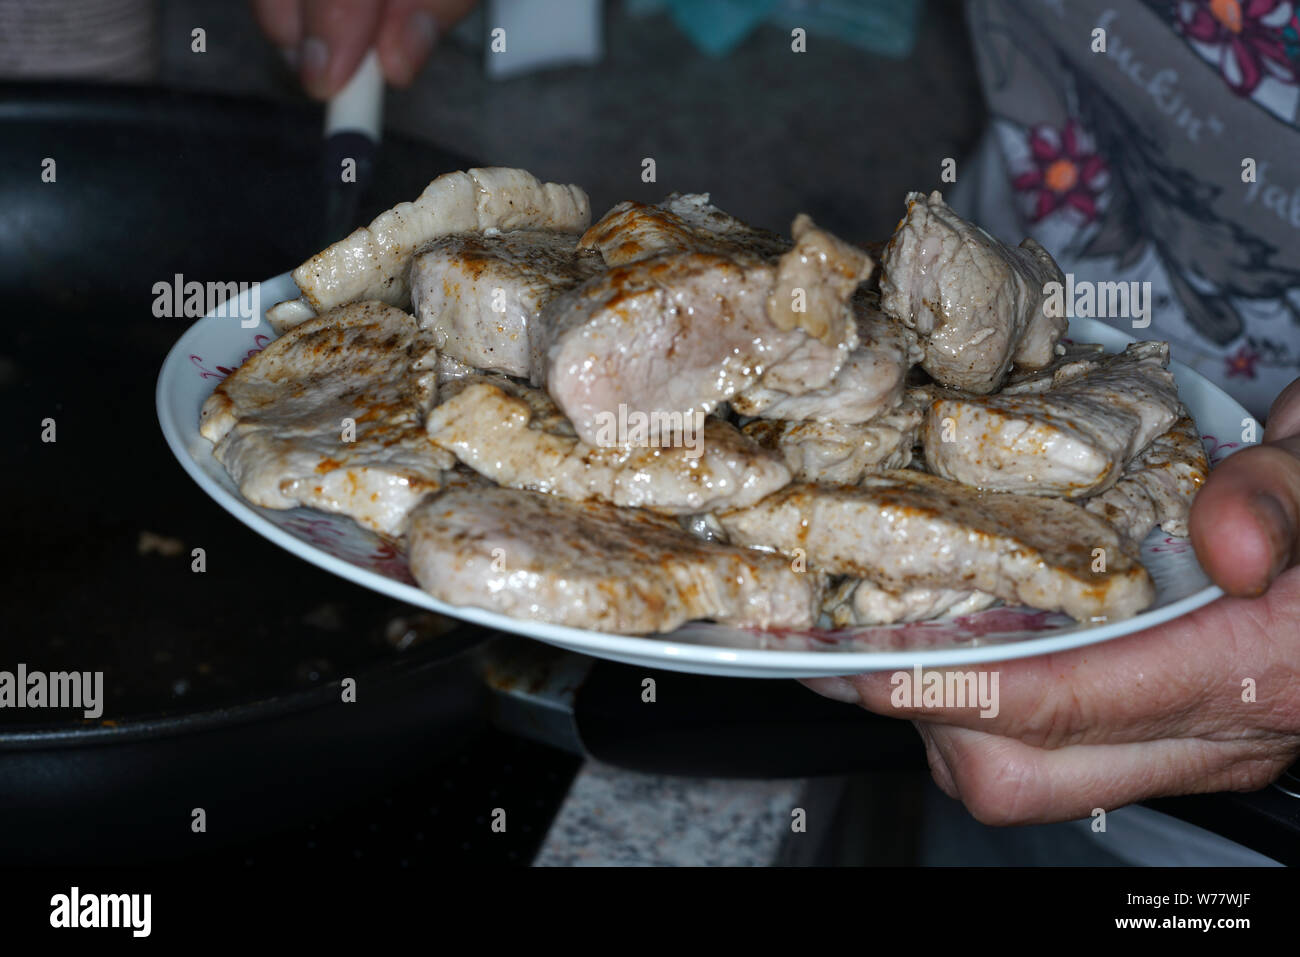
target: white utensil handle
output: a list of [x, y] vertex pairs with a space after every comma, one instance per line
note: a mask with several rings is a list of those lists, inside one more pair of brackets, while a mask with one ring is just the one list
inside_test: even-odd
[[357, 70], [348, 82], [328, 103], [326, 112], [325, 133], [327, 137], [340, 131], [354, 131], [362, 133], [377, 142], [380, 138], [384, 85], [383, 77], [377, 53], [372, 49], [366, 54]]

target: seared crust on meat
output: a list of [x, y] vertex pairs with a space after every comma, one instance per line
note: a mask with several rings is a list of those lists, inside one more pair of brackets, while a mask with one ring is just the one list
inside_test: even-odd
[[[761, 447], [727, 423], [713, 418], [695, 425], [674, 444], [592, 446], [578, 440], [568, 427], [559, 433], [545, 429], [546, 420], [558, 418], [558, 411], [537, 413], [539, 403], [550, 401], [535, 389], [533, 401], [507, 393], [499, 385], [484, 381], [472, 384], [436, 408], [427, 421], [430, 438], [476, 471], [503, 486], [553, 493], [576, 501], [597, 500], [620, 506], [646, 508], [665, 514], [684, 515], [751, 504], [790, 482], [790, 472], [778, 455]], [[523, 391], [526, 387], [515, 385], [511, 391]]]
[[[1009, 602], [1064, 612], [1079, 620], [1128, 618], [1151, 603], [1155, 588], [1131, 545], [1108, 524], [1078, 506], [1057, 499], [976, 491], [938, 477], [905, 469], [866, 476], [860, 486], [793, 484], [753, 506], [716, 515], [732, 543], [775, 548], [789, 555], [805, 554], [809, 566], [829, 573], [864, 578], [894, 592], [921, 586], [985, 591]], [[1105, 555], [1104, 571], [1096, 571], [1096, 548]]]
[[1085, 509], [1103, 518], [1134, 541], [1140, 543], [1157, 523], [1168, 534], [1183, 537], [1189, 536], [1188, 520], [1193, 499], [1208, 477], [1209, 465], [1199, 431], [1190, 415], [1184, 413], [1167, 432], [1157, 438], [1129, 464], [1119, 482], [1107, 491], [1085, 502]]
[[690, 620], [705, 619], [746, 627], [810, 628], [816, 621], [824, 582], [820, 574], [795, 571], [788, 560], [775, 554], [703, 541], [682, 530], [677, 523], [642, 511], [589, 502], [579, 503], [535, 492], [491, 488], [470, 491], [452, 490], [430, 499], [412, 515], [409, 545], [412, 572], [425, 591], [444, 601], [567, 626], [639, 634], [669, 631]]
[[586, 193], [515, 169], [485, 168], [441, 175], [413, 202], [400, 204], [297, 267], [301, 298], [276, 304], [266, 315], [281, 336], [220, 383], [201, 410], [200, 430], [247, 500], [268, 509], [305, 506], [343, 514], [404, 547], [420, 588], [443, 601], [561, 625], [632, 634], [658, 634], [699, 619], [759, 630], [870, 626], [976, 612], [1000, 601], [1065, 613], [1080, 621], [1119, 620], [1150, 606], [1156, 589], [1139, 559], [1140, 541], [1155, 525], [1185, 536], [1191, 501], [1209, 473], [1196, 425], [1178, 399], [1165, 342], [1134, 343], [1118, 355], [1061, 339], [1067, 325], [1048, 286], [1065, 279], [1049, 253], [1031, 239], [1011, 248], [955, 214], [938, 194], [909, 193], [906, 215], [887, 244], [867, 252], [798, 215], [787, 238], [750, 225], [712, 205], [707, 194], [672, 194], [659, 204], [619, 203], [592, 226]]
[[431, 182], [415, 201], [399, 204], [301, 264], [292, 274], [303, 298], [279, 304], [268, 311], [268, 318], [278, 332], [310, 316], [349, 302], [376, 300], [405, 308], [410, 302], [408, 267], [417, 249], [435, 238], [452, 234], [492, 230], [545, 229], [579, 233], [586, 229], [590, 219], [589, 197], [578, 186], [542, 183], [525, 170], [495, 167], [443, 174]]
[[1079, 498], [1096, 494], [1117, 483], [1126, 465], [1156, 437], [1169, 429], [1182, 409], [1168, 364], [1167, 342], [1131, 343], [1123, 353], [1088, 361], [1087, 366], [1045, 392], [941, 399], [932, 404], [927, 415], [923, 442], [930, 471], [968, 485], [989, 490]]
[[437, 356], [410, 315], [381, 302], [364, 302], [344, 306], [299, 325], [251, 357], [219, 385], [202, 407], [200, 433], [215, 444], [214, 456], [226, 467], [245, 498], [259, 506], [281, 510], [305, 505], [347, 515], [375, 531], [391, 535], [401, 534], [409, 510], [426, 494], [441, 488], [443, 471], [454, 466], [455, 458], [429, 441], [424, 429], [424, 414], [436, 399]]
[[1048, 315], [1048, 282], [1064, 283], [1064, 276], [1052, 257], [1031, 238], [1012, 248], [956, 215], [937, 192], [908, 194], [907, 214], [886, 246], [880, 284], [882, 309], [919, 333], [925, 353], [922, 365], [941, 384], [982, 395], [998, 390], [1012, 364], [1029, 369], [1042, 368], [1054, 359], [1055, 347], [1068, 325], [1065, 316]]

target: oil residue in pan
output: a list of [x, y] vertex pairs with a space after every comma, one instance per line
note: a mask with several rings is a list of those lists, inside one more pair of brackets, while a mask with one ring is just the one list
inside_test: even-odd
[[[457, 623], [405, 606], [306, 565], [232, 520], [180, 471], [155, 424], [153, 410], [154, 377], [176, 328], [164, 323], [150, 328], [121, 311], [37, 302], [13, 314], [42, 317], [13, 330], [0, 391], [15, 420], [34, 424], [0, 447], [0, 490], [9, 504], [5, 622], [0, 671], [103, 671], [104, 722], [142, 715], [225, 706], [324, 683], [447, 635]], [[0, 708], [0, 726], [83, 721], [80, 712]], [[42, 442], [39, 422], [54, 419], [55, 442]], [[64, 341], [74, 328], [78, 348], [69, 351]], [[196, 571], [195, 549], [202, 549], [204, 571]]]
[[[0, 491], [4, 501], [3, 608], [0, 629], [0, 671], [103, 671], [105, 722], [233, 705], [321, 684], [409, 654], [422, 634], [453, 649], [467, 643], [466, 632], [334, 577], [285, 553], [234, 521], [185, 475], [166, 446], [155, 417], [154, 388], [163, 358], [192, 317], [156, 315], [154, 284], [176, 277], [223, 282], [261, 278], [268, 262], [295, 262], [317, 241], [320, 224], [302, 210], [316, 208], [319, 113], [270, 104], [98, 88], [74, 88], [39, 98], [40, 110], [12, 100], [0, 139], [0, 185], [11, 200], [0, 214], [0, 300], [5, 304], [5, 334], [0, 340], [0, 412], [7, 428], [0, 450]], [[363, 220], [423, 186], [429, 174], [474, 164], [396, 135], [385, 138], [371, 195], [357, 211]], [[82, 725], [81, 710], [0, 709], [0, 725]], [[32, 157], [59, 156], [57, 185], [42, 185], [18, 172]], [[192, 571], [194, 548], [203, 548], [206, 571]], [[43, 441], [45, 420], [53, 420], [56, 441]]]

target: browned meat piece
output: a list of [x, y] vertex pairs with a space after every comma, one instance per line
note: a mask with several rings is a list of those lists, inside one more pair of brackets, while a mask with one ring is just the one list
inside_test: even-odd
[[649, 205], [633, 201], [619, 203], [588, 229], [579, 240], [579, 248], [598, 251], [606, 264], [611, 267], [666, 253], [681, 252], [711, 252], [724, 255], [747, 255], [757, 260], [766, 260], [778, 257], [790, 248], [790, 243], [779, 235], [747, 224], [712, 205], [707, 194], [685, 194], [673, 193], [661, 204]]
[[1127, 463], [1177, 419], [1181, 408], [1168, 363], [1167, 342], [1132, 343], [1122, 353], [1091, 361], [1075, 376], [1044, 392], [940, 399], [930, 405], [922, 438], [930, 471], [971, 486], [993, 490], [1076, 498], [1090, 496], [1115, 484]]
[[[787, 420], [850, 424], [869, 422], [897, 405], [902, 395], [907, 372], [922, 356], [914, 333], [881, 312], [871, 298], [859, 292], [853, 299], [856, 319], [858, 344], [830, 383], [818, 389], [799, 388], [793, 395], [762, 380], [729, 400], [733, 410], [742, 415]], [[788, 370], [789, 360], [778, 365], [778, 370]]]
[[[546, 355], [546, 386], [585, 442], [596, 445], [599, 422], [609, 415], [704, 414], [756, 382], [793, 393], [820, 388], [831, 382], [857, 343], [856, 325], [849, 302], [858, 283], [868, 275], [872, 264], [866, 255], [816, 228], [805, 216], [795, 220], [795, 245], [774, 260], [763, 245], [746, 239], [727, 246], [728, 235], [708, 232], [698, 249], [667, 251], [623, 263], [550, 302], [542, 321], [552, 337]], [[671, 212], [650, 206], [635, 217], [635, 249], [649, 245], [647, 220], [652, 215], [671, 222]], [[791, 312], [791, 303], [805, 307]]]
[[858, 579], [847, 579], [829, 592], [823, 604], [823, 611], [836, 627], [875, 626], [970, 614], [989, 607], [999, 601], [995, 596], [978, 591], [931, 587], [906, 589], [900, 592], [888, 591], [869, 581]]
[[377, 301], [342, 306], [297, 326], [246, 361], [218, 387], [202, 407], [200, 433], [215, 444], [214, 456], [226, 467], [245, 498], [256, 505], [277, 510], [305, 506], [345, 514], [373, 530], [392, 535], [402, 532], [409, 512], [424, 495], [441, 487], [443, 471], [455, 465], [455, 457], [433, 444], [425, 434], [424, 413], [436, 398], [436, 354], [409, 314]]
[[577, 236], [557, 231], [521, 230], [490, 235], [459, 234], [438, 239], [422, 248], [411, 263], [410, 285], [413, 305], [422, 328], [432, 330], [439, 352], [479, 369], [526, 378], [534, 373], [532, 365], [541, 344], [533, 341], [543, 334], [537, 327], [541, 310], [552, 299], [604, 269], [598, 254], [576, 249]]
[[673, 522], [644, 512], [591, 502], [578, 503], [545, 494], [492, 487], [471, 491], [452, 490], [429, 499], [413, 513], [408, 540], [412, 573], [425, 591], [449, 603], [483, 608], [518, 617], [570, 626], [633, 634], [669, 631], [690, 620], [709, 619], [738, 626], [806, 628], [815, 624], [824, 583], [820, 574], [795, 571], [790, 561], [775, 554], [698, 540]]
[[761, 445], [781, 452], [795, 479], [802, 481], [855, 484], [870, 472], [907, 467], [911, 463], [913, 452], [924, 417], [923, 406], [909, 397], [887, 413], [863, 424], [845, 424], [829, 422], [758, 419], [745, 425], [743, 431]]
[[922, 365], [939, 383], [981, 395], [998, 390], [1013, 362], [1023, 368], [1038, 369], [1052, 362], [1056, 344], [1067, 328], [1067, 318], [1048, 314], [1046, 284], [1052, 282], [1064, 283], [1064, 276], [1048, 252], [1028, 238], [1018, 248], [1008, 246], [954, 214], [937, 191], [927, 197], [918, 192], [907, 195], [908, 212], [886, 247], [880, 283], [882, 309], [919, 333], [925, 353]]
[[541, 229], [581, 233], [590, 223], [589, 197], [578, 186], [542, 183], [525, 170], [496, 167], [443, 174], [429, 184], [416, 200], [399, 204], [312, 257], [294, 270], [293, 277], [303, 294], [300, 298], [279, 303], [268, 310], [268, 320], [278, 333], [335, 306], [374, 299], [405, 308], [410, 301], [409, 268], [414, 252], [429, 241], [446, 235], [500, 230]]
[[[579, 501], [592, 499], [622, 506], [647, 508], [667, 514], [687, 514], [750, 504], [790, 482], [790, 473], [777, 454], [763, 449], [726, 422], [711, 419], [682, 437], [682, 444], [658, 446], [590, 446], [573, 436], [566, 423], [560, 431], [545, 428], [558, 417], [558, 410], [533, 412], [549, 399], [542, 392], [515, 385], [508, 391], [488, 381], [478, 381], [439, 405], [429, 416], [428, 429], [432, 440], [481, 474], [506, 487], [548, 492]], [[530, 392], [533, 400], [511, 394]]]
[[1158, 437], [1128, 465], [1118, 483], [1107, 491], [1085, 502], [1083, 507], [1105, 519], [1139, 544], [1157, 524], [1170, 535], [1185, 537], [1189, 535], [1188, 519], [1193, 498], [1208, 477], [1209, 465], [1199, 431], [1190, 415], [1184, 414], [1169, 431]]
[[1105, 356], [1104, 347], [1099, 344], [1085, 343], [1067, 343], [1063, 341], [1057, 347], [1057, 353], [1052, 362], [1040, 369], [1030, 370], [1013, 368], [1006, 380], [998, 391], [998, 395], [1009, 395], [1042, 392], [1085, 374], [1093, 369]]
[[1129, 542], [1105, 522], [1080, 507], [1058, 499], [976, 491], [944, 479], [908, 469], [865, 476], [860, 486], [791, 485], [751, 507], [718, 514], [718, 520], [733, 544], [773, 548], [790, 555], [805, 555], [810, 569], [867, 579], [892, 592], [923, 587], [986, 591], [1006, 601], [1067, 613], [1080, 621], [1127, 618], [1151, 604], [1155, 588]]

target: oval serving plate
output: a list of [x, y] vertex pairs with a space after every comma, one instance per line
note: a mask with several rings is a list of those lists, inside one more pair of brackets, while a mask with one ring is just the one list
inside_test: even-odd
[[[491, 628], [523, 635], [574, 651], [622, 662], [679, 671], [733, 676], [794, 678], [999, 661], [1065, 650], [1124, 636], [1177, 618], [1221, 596], [1198, 565], [1190, 543], [1155, 529], [1143, 544], [1141, 556], [1154, 581], [1157, 595], [1151, 608], [1128, 620], [1096, 625], [1080, 624], [1060, 614], [1003, 606], [967, 616], [916, 623], [835, 631], [757, 631], [699, 622], [661, 636], [633, 637], [518, 619], [473, 607], [448, 605], [417, 588], [401, 551], [344, 517], [303, 509], [276, 512], [246, 503], [198, 430], [199, 410], [217, 383], [275, 337], [261, 309], [255, 326], [251, 319], [255, 304], [268, 305], [300, 294], [288, 272], [242, 294], [237, 308], [199, 319], [184, 333], [165, 359], [157, 384], [157, 410], [164, 437], [183, 467], [209, 496], [250, 528], [297, 556], [353, 582], [415, 605]], [[1237, 449], [1248, 413], [1222, 390], [1180, 363], [1171, 364], [1182, 398], [1200, 425], [1212, 466]], [[1109, 351], [1119, 351], [1133, 338], [1094, 319], [1072, 319], [1069, 334], [1075, 341], [1100, 343]]]

